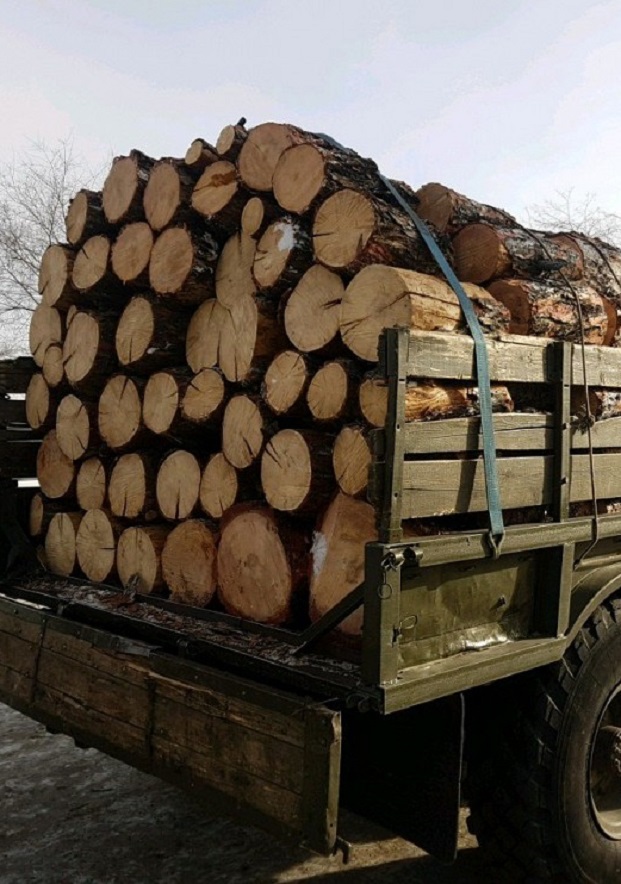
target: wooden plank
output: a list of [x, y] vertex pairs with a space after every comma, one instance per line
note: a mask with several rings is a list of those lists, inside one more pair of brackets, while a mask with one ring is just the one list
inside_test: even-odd
[[[469, 418], [452, 418], [433, 421], [407, 423], [405, 429], [405, 455], [453, 453], [483, 451], [479, 416]], [[494, 415], [494, 431], [497, 451], [523, 451], [552, 449], [553, 441], [553, 417], [550, 415], [513, 413]], [[621, 434], [621, 428], [617, 430]]]
[[[9, 635], [16, 636], [27, 642], [34, 644], [38, 642], [41, 634], [42, 624], [42, 616], [40, 612], [35, 610], [26, 608], [23, 617], [20, 609], [18, 616], [15, 611], [25, 606], [16, 606], [15, 603], [0, 600], [0, 631]], [[32, 616], [27, 617], [28, 613]]]
[[31, 642], [23, 640], [13, 635], [10, 635], [5, 632], [0, 632], [0, 663], [16, 672], [31, 678], [35, 675], [36, 663], [37, 645]]
[[81, 639], [58, 629], [57, 624], [51, 624], [46, 631], [43, 647], [46, 651], [50, 651], [60, 657], [65, 657], [74, 665], [87, 667], [102, 674], [111, 676], [116, 680], [147, 689], [149, 681], [149, 673], [146, 664], [138, 658], [125, 654], [119, 650], [106, 650], [94, 647], [89, 641]]
[[32, 678], [5, 665], [0, 656], [0, 701], [12, 706], [17, 702], [22, 704], [28, 703], [31, 697], [32, 689]]
[[[487, 510], [483, 461], [479, 460], [447, 460], [405, 461], [404, 469], [403, 518], [415, 518]], [[498, 458], [497, 463], [503, 509], [548, 505], [552, 499], [554, 463], [552, 455], [542, 456]], [[621, 496], [621, 453], [595, 454], [595, 465], [597, 496], [603, 500]], [[570, 502], [587, 500], [591, 498], [590, 466], [588, 454], [571, 456]]]
[[[454, 334], [450, 335], [437, 332], [411, 332], [407, 370], [408, 377], [470, 381], [475, 379], [474, 343], [468, 335]], [[549, 355], [553, 341], [522, 336], [504, 336], [487, 339], [491, 380], [497, 382], [545, 383], [553, 378], [553, 366]], [[586, 365], [587, 381], [590, 386], [621, 387], [621, 351], [615, 348], [590, 346], [586, 346]], [[572, 384], [581, 386], [584, 382], [581, 347], [572, 345]]]
[[153, 731], [154, 735], [205, 757], [205, 763], [217, 768], [223, 764], [246, 771], [267, 782], [278, 785], [294, 793], [301, 794], [304, 756], [302, 749], [235, 724], [226, 719], [213, 716], [209, 710], [198, 711], [185, 704], [175, 703], [160, 695], [160, 684], [156, 682], [153, 718]]
[[[405, 399], [406, 381], [405, 372], [409, 337], [407, 329], [385, 329], [382, 346], [385, 351], [385, 359], [388, 381], [388, 401], [386, 426], [384, 438], [385, 446], [385, 459], [380, 468], [384, 474], [379, 532], [381, 542], [396, 542], [402, 539], [401, 514], [402, 472], [404, 452]], [[377, 484], [374, 477], [373, 486]]]

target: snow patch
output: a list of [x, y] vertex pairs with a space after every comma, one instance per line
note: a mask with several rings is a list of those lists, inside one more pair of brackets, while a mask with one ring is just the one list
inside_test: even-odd
[[275, 225], [275, 229], [281, 233], [281, 236], [278, 242], [278, 249], [281, 251], [289, 251], [295, 246], [295, 232], [292, 224], [288, 222], [279, 222]]
[[324, 565], [328, 550], [328, 545], [326, 536], [320, 532], [316, 531], [313, 534], [313, 541], [311, 551], [313, 574], [316, 579], [321, 571]]

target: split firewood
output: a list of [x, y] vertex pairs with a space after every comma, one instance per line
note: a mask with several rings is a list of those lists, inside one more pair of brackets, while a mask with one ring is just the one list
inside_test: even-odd
[[186, 152], [184, 160], [185, 165], [194, 172], [202, 172], [205, 167], [212, 163], [220, 160], [220, 157], [213, 146], [200, 137], [193, 140]]
[[[464, 327], [464, 318], [457, 296], [449, 285], [439, 278], [412, 271], [378, 264], [365, 268], [352, 281], [346, 290], [341, 309], [341, 334], [345, 343], [353, 353], [363, 359], [374, 362], [378, 360], [378, 343], [381, 332], [385, 327], [404, 326], [412, 329], [454, 331]], [[472, 301], [483, 330], [490, 332], [506, 331], [510, 320], [510, 312], [484, 289], [466, 283], [463, 288]]]
[[106, 219], [103, 209], [102, 196], [101, 192], [94, 192], [83, 188], [71, 199], [66, 218], [66, 231], [68, 243], [74, 246], [79, 246], [87, 239], [100, 234], [109, 235], [114, 232], [114, 226]]
[[504, 211], [491, 206], [479, 203], [441, 184], [435, 183], [428, 183], [415, 192], [419, 202], [416, 207], [417, 214], [424, 220], [430, 222], [438, 232], [453, 236], [467, 225], [482, 222], [495, 226], [504, 227], [517, 225], [516, 219]]
[[248, 132], [244, 125], [236, 124], [238, 125], [228, 125], [223, 128], [219, 135], [215, 146], [217, 154], [222, 158], [232, 162], [236, 160], [248, 136]]
[[162, 553], [161, 559], [163, 579], [170, 590], [172, 601], [202, 607], [208, 605], [216, 592], [216, 540], [214, 531], [206, 522], [196, 519], [190, 519], [176, 526], [167, 537]]
[[120, 535], [117, 546], [117, 566], [119, 578], [123, 586], [141, 594], [148, 594], [162, 589], [164, 584], [161, 563], [162, 551], [170, 532], [170, 526], [152, 525], [150, 526], [133, 526], [127, 529]]
[[218, 241], [209, 233], [192, 234], [185, 227], [174, 227], [166, 230], [158, 237], [152, 250], [149, 268], [150, 285], [159, 296], [167, 296], [170, 300], [183, 305], [199, 304], [215, 295], [215, 269], [219, 251]]
[[333, 470], [339, 488], [346, 494], [353, 497], [360, 495], [366, 490], [368, 482], [368, 475], [372, 459], [367, 433], [364, 428], [354, 425], [347, 425], [342, 428], [334, 442], [332, 457]]
[[113, 272], [124, 283], [131, 283], [136, 286], [144, 287], [148, 285], [148, 268], [154, 241], [153, 231], [147, 222], [141, 221], [126, 225], [119, 234], [111, 249], [111, 264]]
[[345, 290], [342, 280], [337, 274], [320, 265], [313, 265], [302, 277], [293, 290], [286, 303], [284, 314], [284, 323], [287, 336], [297, 349], [303, 352], [325, 351], [338, 337], [341, 305]]
[[45, 553], [47, 568], [53, 573], [66, 577], [72, 574], [76, 565], [76, 536], [83, 516], [82, 512], [64, 512], [55, 514], [50, 522], [45, 538]]
[[37, 372], [31, 376], [26, 392], [25, 405], [26, 419], [30, 427], [34, 430], [47, 430], [55, 426], [57, 407], [58, 403], [50, 394], [50, 389], [42, 374]]
[[201, 469], [197, 460], [190, 452], [182, 450], [176, 450], [167, 455], [160, 465], [157, 473], [156, 486], [156, 496], [159, 509], [164, 518], [172, 520], [181, 520], [189, 518], [192, 514], [197, 504], [201, 477]]
[[37, 366], [42, 367], [47, 349], [54, 344], [62, 344], [64, 323], [60, 312], [54, 308], [42, 303], [35, 308], [32, 314], [29, 332], [29, 339], [30, 351]]
[[[310, 587], [310, 613], [312, 621], [319, 619], [361, 583], [364, 579], [365, 545], [377, 539], [374, 508], [369, 504], [339, 492], [323, 514], [313, 539]], [[339, 625], [339, 631], [351, 635], [360, 635], [363, 622], [363, 609], [359, 608]]]
[[332, 468], [332, 437], [315, 431], [284, 429], [277, 433], [266, 443], [261, 460], [261, 485], [267, 501], [275, 510], [292, 513], [315, 513], [327, 502], [334, 492], [334, 474]]
[[137, 448], [147, 432], [142, 421], [141, 386], [138, 381], [121, 374], [117, 374], [111, 377], [107, 382], [99, 399], [98, 410], [98, 419], [99, 431], [102, 439], [111, 449], [120, 450], [132, 445]]
[[50, 430], [42, 441], [37, 454], [37, 478], [42, 491], [46, 497], [54, 499], [72, 496], [75, 489], [76, 469], [73, 461], [65, 455], [59, 447], [55, 430]]
[[112, 469], [108, 486], [108, 496], [110, 508], [113, 515], [127, 519], [151, 521], [157, 518], [157, 503], [155, 493], [155, 481], [156, 471], [149, 456], [141, 452], [124, 454], [116, 461]]
[[264, 623], [283, 624], [293, 619], [297, 598], [307, 583], [309, 570], [309, 539], [305, 530], [277, 518], [271, 510], [261, 506], [241, 505], [232, 509], [223, 520], [217, 558], [218, 596], [226, 611], [237, 616]]
[[102, 582], [116, 578], [116, 550], [118, 540], [123, 530], [121, 523], [101, 509], [88, 510], [84, 515], [77, 530], [76, 543], [77, 556], [79, 565], [86, 577], [94, 582]]
[[116, 158], [103, 186], [102, 203], [106, 219], [111, 223], [116, 224], [141, 220], [143, 216], [143, 195], [152, 168], [155, 160], [136, 150], [132, 150], [129, 156]]
[[523, 278], [554, 280], [561, 278], [561, 273], [568, 279], [579, 279], [582, 274], [582, 258], [579, 247], [570, 240], [560, 240], [549, 234], [530, 231], [523, 228], [501, 228], [481, 223], [466, 225], [453, 240], [456, 273], [461, 280], [480, 284], [496, 278], [509, 276]]
[[143, 205], [146, 219], [152, 230], [159, 231], [172, 224], [180, 224], [188, 222], [191, 216], [190, 202], [192, 193], [196, 180], [196, 175], [182, 161], [169, 158], [155, 163], [145, 189]]
[[58, 444], [61, 449], [71, 460], [76, 461], [92, 450], [99, 441], [97, 422], [97, 408], [94, 403], [86, 402], [70, 393], [62, 399], [58, 406], [56, 418], [56, 431]]
[[105, 464], [101, 458], [93, 456], [82, 462], [77, 475], [76, 488], [76, 498], [81, 510], [99, 509], [103, 508], [107, 498], [107, 489], [108, 485]]
[[72, 273], [75, 256], [75, 250], [68, 246], [60, 244], [52, 244], [45, 250], [40, 266], [38, 278], [38, 289], [43, 304], [60, 309], [66, 309], [78, 300], [80, 296], [72, 281]]
[[189, 317], [185, 311], [173, 310], [151, 298], [141, 295], [131, 299], [125, 308], [118, 323], [115, 336], [116, 352], [120, 365], [133, 373], [148, 374], [159, 369], [184, 363], [185, 338]]
[[241, 212], [248, 198], [248, 194], [240, 185], [235, 165], [229, 161], [220, 160], [206, 167], [201, 176], [195, 184], [191, 199], [192, 208], [212, 224], [230, 235], [239, 229]]
[[310, 235], [302, 224], [291, 218], [286, 216], [270, 224], [257, 243], [253, 267], [253, 275], [259, 290], [273, 297], [280, 295], [296, 283], [313, 262]]

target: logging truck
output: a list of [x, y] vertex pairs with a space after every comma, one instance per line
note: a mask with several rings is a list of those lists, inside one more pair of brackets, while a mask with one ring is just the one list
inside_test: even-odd
[[[0, 700], [57, 731], [189, 790], [216, 808], [324, 853], [349, 848], [339, 835], [339, 807], [349, 807], [449, 862], [456, 858], [459, 806], [468, 801], [473, 831], [498, 862], [515, 863], [540, 880], [612, 883], [621, 877], [621, 514], [573, 514], [572, 503], [590, 498], [593, 468], [601, 498], [621, 496], [621, 455], [613, 451], [620, 417], [598, 423], [590, 431], [570, 417], [571, 389], [584, 383], [621, 390], [621, 350], [521, 336], [488, 340], [489, 377], [494, 385], [517, 383], [552, 391], [554, 412], [494, 414], [498, 475], [505, 512], [543, 506], [546, 519], [507, 525], [501, 546], [489, 536], [479, 416], [413, 423], [405, 415], [408, 384], [418, 378], [476, 384], [473, 341], [468, 336], [388, 328], [381, 337], [379, 371], [389, 388], [385, 427], [374, 432], [370, 492], [379, 512], [379, 541], [367, 543], [363, 583], [303, 630], [257, 623], [221, 611], [179, 604], [169, 598], [43, 571], [27, 533], [24, 479], [34, 477], [38, 437], [25, 424], [22, 400], [34, 366], [27, 358], [1, 364], [0, 449], [3, 578], [0, 588]], [[409, 536], [404, 524], [442, 512], [481, 514], [481, 528], [453, 529], [438, 536]], [[333, 629], [362, 610], [364, 619], [361, 642], [345, 648]], [[511, 880], [498, 865], [489, 880]]]

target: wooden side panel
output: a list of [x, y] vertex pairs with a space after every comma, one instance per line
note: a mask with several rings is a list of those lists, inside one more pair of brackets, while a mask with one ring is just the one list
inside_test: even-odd
[[75, 739], [186, 788], [218, 808], [320, 850], [331, 851], [336, 839], [340, 762], [340, 714], [305, 703], [303, 699], [171, 657], [141, 642], [132, 642], [0, 598], [0, 699], [52, 728], [72, 735]]

